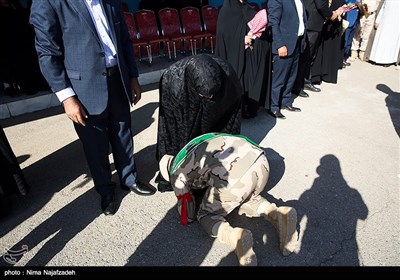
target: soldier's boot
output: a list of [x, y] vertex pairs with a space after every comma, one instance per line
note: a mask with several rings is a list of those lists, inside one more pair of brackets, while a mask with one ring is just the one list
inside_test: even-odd
[[292, 253], [298, 246], [297, 229], [296, 230], [297, 222], [297, 214], [296, 210], [292, 207], [287, 206], [277, 207], [273, 203], [270, 207], [266, 208], [264, 213], [261, 215], [273, 224], [279, 235], [280, 245], [280, 250], [283, 255], [286, 256]]
[[221, 242], [225, 244], [233, 251], [234, 251], [238, 258], [240, 266], [257, 266], [257, 259], [255, 254], [253, 250], [253, 237], [251, 231], [247, 229], [235, 227], [235, 228], [231, 227], [228, 222], [221, 222], [218, 228], [217, 239]]
[[270, 203], [264, 199], [261, 199], [254, 203], [245, 203], [240, 206], [238, 213], [240, 215], [244, 214], [248, 217], [258, 217], [262, 216], [272, 223], [279, 235], [280, 245], [280, 250], [283, 255], [288, 255], [292, 253], [298, 246], [296, 224], [297, 226], [297, 213], [295, 209], [291, 207], [285, 206], [278, 208], [275, 203]]
[[359, 54], [359, 58], [361, 61], [365, 61], [365, 51], [360, 51]]
[[349, 61], [353, 62], [357, 59], [358, 55], [358, 51], [354, 50], [351, 50], [351, 56], [349, 57]]

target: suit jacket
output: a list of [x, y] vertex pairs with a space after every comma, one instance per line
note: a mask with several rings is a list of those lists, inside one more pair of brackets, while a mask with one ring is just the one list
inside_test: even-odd
[[332, 15], [332, 11], [329, 7], [329, 1], [327, 0], [303, 0], [304, 5], [307, 13], [307, 30], [321, 32], [324, 25], [324, 22], [329, 19]]
[[[287, 47], [289, 57], [293, 52], [297, 43], [298, 35], [299, 19], [296, 7], [294, 0], [270, 0], [267, 2], [268, 8], [268, 25], [272, 31], [272, 53], [277, 55], [279, 47], [285, 46]], [[305, 27], [306, 25], [305, 10], [303, 5], [303, 20]], [[301, 50], [305, 49], [304, 48], [305, 37], [304, 35], [301, 42]]]
[[[54, 93], [68, 87], [72, 87], [78, 98], [89, 114], [101, 114], [105, 109], [108, 102], [108, 95], [105, 59], [105, 53], [90, 14], [83, 0], [33, 0], [31, 11], [30, 22], [34, 26], [36, 34], [36, 47], [42, 72]], [[128, 99], [132, 105], [130, 82], [130, 77], [138, 77], [138, 71], [134, 59], [132, 44], [130, 40], [127, 27], [123, 17], [120, 0], [101, 0], [106, 17], [108, 21], [112, 40], [116, 48], [118, 65], [124, 87]]]

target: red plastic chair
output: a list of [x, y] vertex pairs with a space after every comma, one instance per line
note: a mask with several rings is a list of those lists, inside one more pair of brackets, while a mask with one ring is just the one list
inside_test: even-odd
[[[210, 40], [207, 42], [210, 42], [211, 52], [214, 53], [214, 44], [216, 37], [216, 31], [218, 15], [218, 11], [216, 7], [208, 5], [201, 7], [201, 11], [204, 25], [204, 30], [211, 33]], [[207, 43], [206, 45], [206, 49], [208, 47]]]
[[149, 56], [150, 52], [150, 47], [147, 41], [142, 39], [139, 39], [138, 36], [137, 30], [134, 19], [134, 15], [132, 13], [128, 12], [124, 12], [124, 18], [126, 23], [128, 27], [128, 29], [134, 50], [134, 56], [138, 58], [140, 62], [142, 59], [142, 47], [145, 47], [147, 51], [147, 56]]
[[194, 51], [193, 55], [197, 53], [197, 47], [202, 48], [203, 41], [209, 40], [213, 33], [203, 31], [202, 26], [199, 9], [195, 7], [188, 6], [181, 9], [180, 12], [184, 34], [191, 35], [191, 46]]
[[179, 16], [178, 10], [173, 8], [167, 8], [160, 9], [158, 13], [161, 29], [162, 35], [168, 37], [170, 42], [172, 42], [173, 47], [174, 51], [174, 57], [176, 60], [176, 45], [178, 44], [180, 50], [181, 50], [182, 54], [189, 44], [191, 37], [190, 35], [183, 34]]
[[165, 36], [160, 35], [158, 28], [156, 17], [154, 11], [145, 9], [142, 9], [135, 12], [134, 14], [136, 21], [139, 34], [139, 38], [147, 41], [152, 47], [150, 52], [149, 61], [150, 65], [152, 62], [152, 56], [151, 51], [158, 52], [166, 46], [167, 46], [169, 59], [171, 59], [170, 47], [169, 43], [169, 39]]

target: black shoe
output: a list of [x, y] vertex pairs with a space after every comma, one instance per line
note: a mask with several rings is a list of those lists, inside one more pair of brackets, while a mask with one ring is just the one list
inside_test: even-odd
[[321, 89], [316, 87], [311, 83], [305, 83], [304, 86], [304, 90], [309, 90], [313, 92], [320, 92], [321, 90]]
[[296, 107], [290, 106], [285, 106], [283, 107], [282, 108], [282, 109], [287, 110], [294, 112], [301, 112], [301, 109]]
[[343, 62], [342, 67], [344, 68], [348, 66], [351, 66], [351, 63], [344, 61]]
[[155, 190], [143, 183], [139, 181], [137, 181], [131, 186], [126, 186], [122, 185], [121, 188], [124, 190], [129, 190], [139, 195], [145, 195], [143, 196], [152, 195], [155, 193]]
[[101, 207], [104, 214], [104, 215], [109, 216], [107, 215], [112, 215], [114, 214], [116, 210], [115, 197], [113, 190], [109, 195], [105, 196], [102, 196], [101, 201]]
[[287, 118], [278, 110], [279, 111], [275, 111], [271, 112], [271, 115], [276, 118], [285, 119]]
[[309, 94], [308, 94], [302, 90], [297, 94], [297, 95], [301, 97], [306, 97], [304, 98], [309, 97]]
[[164, 192], [168, 192], [173, 191], [173, 188], [171, 184], [169, 183], [171, 182], [161, 181], [163, 182], [159, 182], [157, 187], [158, 191], [163, 193]]

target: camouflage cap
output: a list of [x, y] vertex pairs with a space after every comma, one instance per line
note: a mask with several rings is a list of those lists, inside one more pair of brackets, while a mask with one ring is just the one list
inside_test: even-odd
[[169, 155], [164, 155], [161, 159], [159, 163], [159, 169], [162, 176], [165, 180], [169, 182], [170, 180], [170, 170], [173, 158], [173, 156]]

